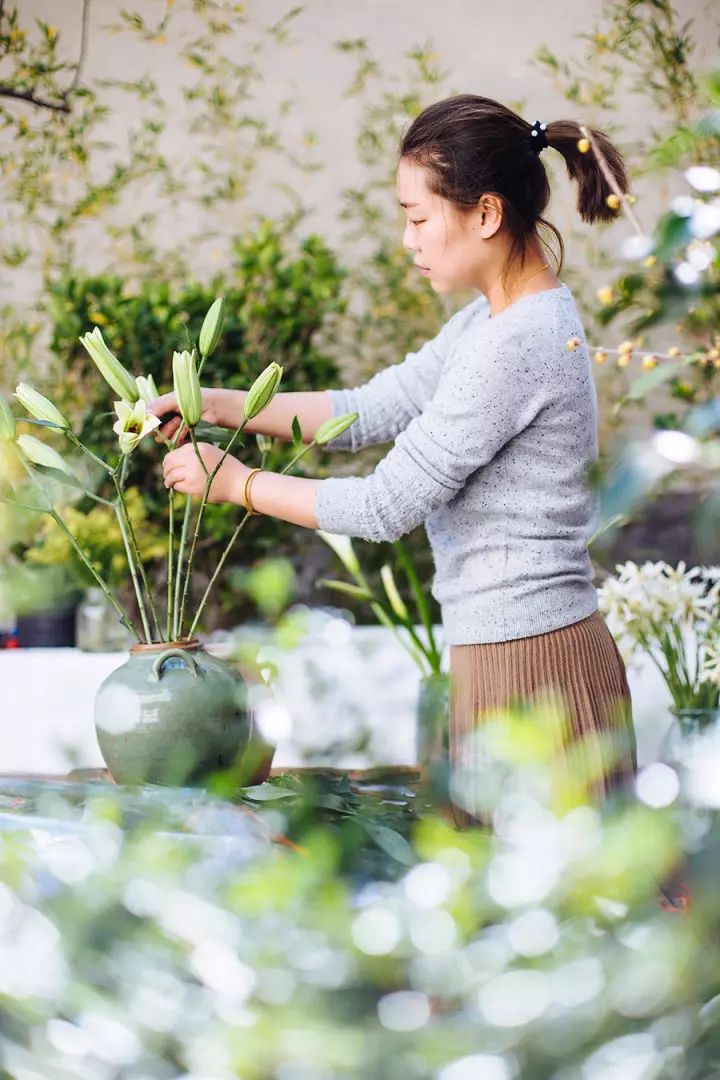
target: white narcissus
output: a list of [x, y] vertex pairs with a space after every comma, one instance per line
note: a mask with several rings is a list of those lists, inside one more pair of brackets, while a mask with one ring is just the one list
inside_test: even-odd
[[142, 438], [154, 431], [160, 424], [160, 419], [156, 416], [147, 412], [146, 402], [141, 398], [133, 406], [125, 401], [116, 401], [114, 405], [118, 419], [112, 429], [118, 434], [121, 452], [126, 455], [131, 453], [136, 447]]

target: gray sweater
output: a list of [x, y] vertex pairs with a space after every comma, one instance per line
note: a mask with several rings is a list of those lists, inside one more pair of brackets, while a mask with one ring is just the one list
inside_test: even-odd
[[[484, 296], [472, 302], [451, 318], [431, 341], [356, 389], [331, 391], [334, 415], [357, 410], [359, 420], [329, 446], [351, 450], [395, 439], [394, 446], [368, 477], [324, 479], [317, 490], [316, 515], [321, 530], [377, 541], [392, 541], [425, 522], [437, 569], [431, 591], [441, 606], [445, 641], [450, 644], [497, 642], [548, 632], [588, 617], [598, 608], [587, 549], [597, 505], [586, 483], [586, 469], [597, 458], [597, 406], [589, 353], [572, 293], [566, 285], [522, 297], [493, 318]], [[582, 342], [573, 352], [566, 345], [573, 335]]]

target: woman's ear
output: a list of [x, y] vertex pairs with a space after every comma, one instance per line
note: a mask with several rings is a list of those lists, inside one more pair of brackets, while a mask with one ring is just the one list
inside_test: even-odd
[[489, 238], [497, 232], [502, 222], [502, 207], [498, 199], [491, 195], [482, 197], [473, 213], [476, 219], [472, 227], [485, 238]]

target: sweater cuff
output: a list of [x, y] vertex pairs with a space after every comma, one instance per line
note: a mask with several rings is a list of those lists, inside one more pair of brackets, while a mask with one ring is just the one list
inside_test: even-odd
[[[330, 389], [332, 412], [332, 418], [358, 410], [353, 407], [352, 390], [340, 389]], [[326, 448], [338, 450], [354, 450], [355, 446], [353, 438], [353, 428], [357, 426], [359, 419], [352, 425], [338, 436], [325, 444]]]

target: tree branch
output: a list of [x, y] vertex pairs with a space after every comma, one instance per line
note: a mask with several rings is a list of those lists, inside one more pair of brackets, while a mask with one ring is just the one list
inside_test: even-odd
[[70, 113], [70, 107], [64, 99], [57, 101], [52, 101], [47, 99], [39, 98], [33, 90], [27, 91], [21, 91], [16, 89], [9, 85], [0, 83], [0, 97], [4, 97], [26, 101], [40, 108], [46, 108], [54, 111]]
[[[82, 15], [80, 49], [72, 80], [65, 90], [60, 94], [58, 99], [54, 100], [38, 96], [34, 90], [21, 91], [8, 84], [0, 83], [0, 97], [10, 98], [25, 101], [39, 108], [44, 108], [59, 112], [69, 113], [71, 109], [69, 99], [78, 86], [87, 52], [90, 0], [82, 0]], [[4, 0], [0, 0], [0, 21], [4, 13]]]

